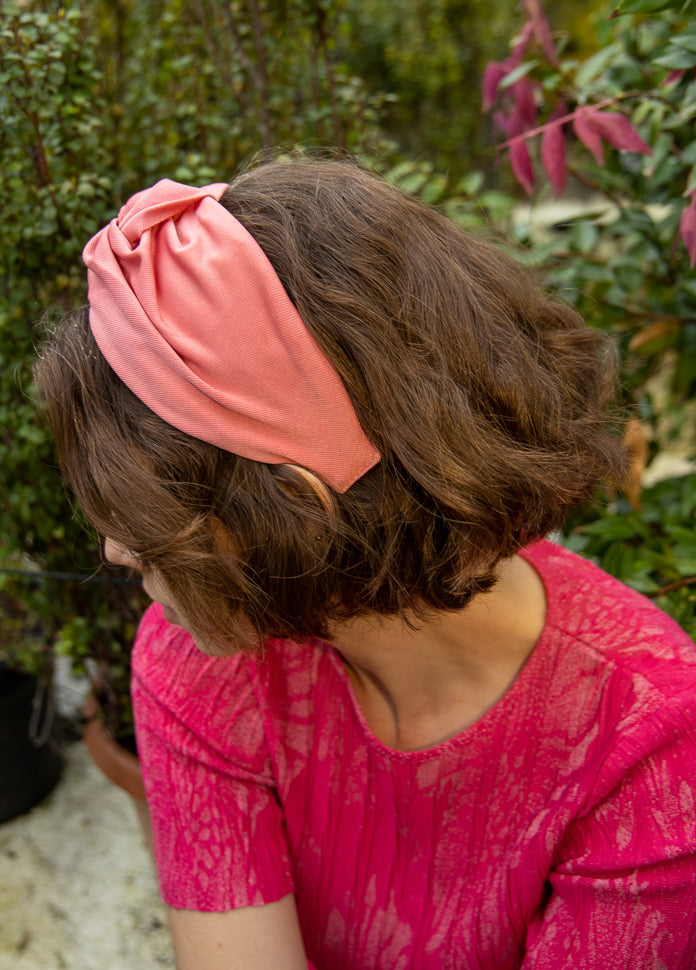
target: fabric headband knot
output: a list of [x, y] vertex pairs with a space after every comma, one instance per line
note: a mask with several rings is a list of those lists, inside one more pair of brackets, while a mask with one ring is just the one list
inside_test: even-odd
[[343, 492], [379, 461], [380, 455], [364, 434], [342, 381], [308, 331], [262, 249], [244, 227], [218, 201], [229, 186], [220, 182], [197, 189], [165, 179], [132, 197], [113, 220], [90, 240], [82, 253], [88, 272], [90, 326], [101, 352], [121, 380], [158, 416], [183, 432], [241, 456], [269, 464], [295, 463], [321, 476], [336, 492]]

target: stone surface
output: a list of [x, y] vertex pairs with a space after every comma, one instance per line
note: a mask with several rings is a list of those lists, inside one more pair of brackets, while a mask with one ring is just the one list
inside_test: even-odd
[[28, 814], [0, 825], [0, 970], [158, 970], [175, 967], [164, 909], [159, 897], [153, 865], [143, 843], [131, 798], [108, 782], [94, 766], [81, 742], [68, 747], [64, 776], [50, 797]]

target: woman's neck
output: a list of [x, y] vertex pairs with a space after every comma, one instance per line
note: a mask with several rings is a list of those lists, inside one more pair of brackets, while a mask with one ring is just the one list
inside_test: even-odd
[[387, 746], [402, 750], [416, 750], [431, 747], [461, 732], [496, 702], [512, 684], [543, 630], [546, 604], [543, 585], [536, 571], [523, 558], [515, 557], [502, 564], [496, 586], [488, 593], [479, 595], [461, 612], [430, 614], [412, 629], [398, 617], [367, 617], [348, 622], [339, 628], [331, 641], [341, 655], [370, 729]]

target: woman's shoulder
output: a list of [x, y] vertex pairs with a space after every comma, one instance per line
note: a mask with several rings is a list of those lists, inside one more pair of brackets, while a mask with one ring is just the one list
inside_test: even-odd
[[580, 656], [580, 663], [596, 665], [644, 686], [651, 685], [656, 692], [667, 697], [696, 688], [696, 645], [679, 625], [652, 601], [608, 574], [596, 565], [556, 543], [542, 540], [523, 551], [524, 558], [538, 571], [544, 584], [547, 598], [547, 620], [545, 634], [547, 639], [562, 643], [565, 651]]
[[226, 656], [211, 656], [200, 650], [193, 637], [187, 630], [165, 621], [160, 604], [152, 603], [144, 613], [137, 630], [132, 653], [132, 667], [135, 676], [151, 687], [173, 692], [182, 684], [189, 690], [193, 685], [212, 681], [217, 683], [235, 678], [253, 680], [265, 694], [279, 669], [299, 689], [317, 674], [317, 668], [331, 651], [327, 644], [316, 640], [297, 642], [289, 640], [270, 639], [257, 651], [242, 651]]
[[584, 812], [601, 804], [612, 791], [629, 793], [637, 782], [646, 799], [664, 800], [665, 786], [677, 791], [682, 781], [692, 785], [692, 767], [696, 749], [696, 646], [676, 622], [646, 598], [564, 547], [545, 541], [528, 548], [523, 555], [539, 572], [547, 591], [547, 623], [526, 673], [521, 674], [527, 689], [519, 694], [520, 725], [526, 724], [525, 746], [534, 736], [535, 770], [549, 772], [553, 777], [578, 784]]
[[134, 642], [132, 656], [132, 668], [134, 676], [156, 694], [175, 694], [180, 690], [190, 689], [194, 685], [239, 673], [248, 665], [251, 659], [249, 654], [240, 653], [226, 657], [215, 657], [207, 655], [200, 650], [188, 630], [165, 621], [161, 606], [154, 602], [146, 610], [140, 622]]
[[144, 614], [135, 639], [132, 657], [133, 691], [138, 697], [138, 707], [143, 708], [142, 694], [147, 694], [156, 707], [161, 723], [171, 721], [186, 726], [201, 737], [237, 744], [234, 734], [241, 729], [247, 738], [252, 732], [276, 734], [278, 721], [293, 721], [293, 714], [310, 705], [318, 680], [329, 675], [333, 665], [328, 661], [329, 646], [316, 642], [299, 643], [283, 640], [269, 640], [258, 654], [241, 652], [226, 657], [208, 656], [200, 650], [189, 632], [166, 621], [159, 606], [153, 603]]

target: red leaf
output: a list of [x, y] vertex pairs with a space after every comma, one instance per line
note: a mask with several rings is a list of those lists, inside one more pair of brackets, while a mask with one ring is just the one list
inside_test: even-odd
[[510, 60], [511, 69], [515, 67], [521, 62], [527, 46], [532, 37], [534, 32], [534, 28], [531, 21], [527, 21], [519, 35], [513, 48]]
[[518, 181], [528, 194], [532, 194], [534, 179], [534, 174], [531, 159], [526, 145], [524, 141], [520, 141], [513, 143], [510, 147], [510, 159], [513, 172]]
[[628, 120], [622, 115], [614, 112], [604, 111], [595, 111], [586, 119], [589, 126], [596, 130], [604, 140], [619, 150], [634, 152], [651, 155], [652, 151]]
[[679, 233], [689, 254], [691, 270], [696, 266], [696, 192], [691, 194], [691, 202], [683, 211], [681, 215]]
[[483, 78], [482, 89], [483, 96], [482, 101], [482, 109], [484, 112], [489, 110], [495, 102], [499, 85], [505, 76], [509, 73], [510, 69], [508, 62], [493, 62], [488, 64], [485, 69]]
[[537, 85], [529, 78], [525, 76], [512, 85], [511, 91], [515, 104], [515, 111], [519, 118], [522, 126], [521, 130], [532, 128], [536, 125], [537, 112], [535, 94]]
[[[563, 194], [566, 184], [566, 163], [565, 142], [562, 122], [548, 128], [543, 133], [541, 143], [541, 157], [543, 165], [553, 188], [555, 197], [559, 197]], [[567, 116], [567, 107], [564, 102], [559, 102], [549, 116], [547, 124]]]
[[542, 5], [541, 0], [524, 0], [524, 5], [531, 24], [536, 41], [540, 46], [551, 64], [558, 67], [558, 58], [555, 46], [547, 19]]
[[493, 121], [507, 137], [514, 137], [512, 136], [518, 132], [513, 132], [511, 129], [511, 119], [501, 111], [498, 111], [493, 114]]
[[662, 86], [668, 86], [678, 81], [688, 72], [684, 69], [680, 70], [671, 70], [667, 78], [662, 82]]
[[578, 138], [593, 155], [598, 165], [604, 166], [604, 152], [600, 136], [596, 128], [591, 125], [591, 119], [592, 115], [597, 113], [589, 109], [583, 108], [578, 110], [573, 121], [573, 128], [575, 133]]

